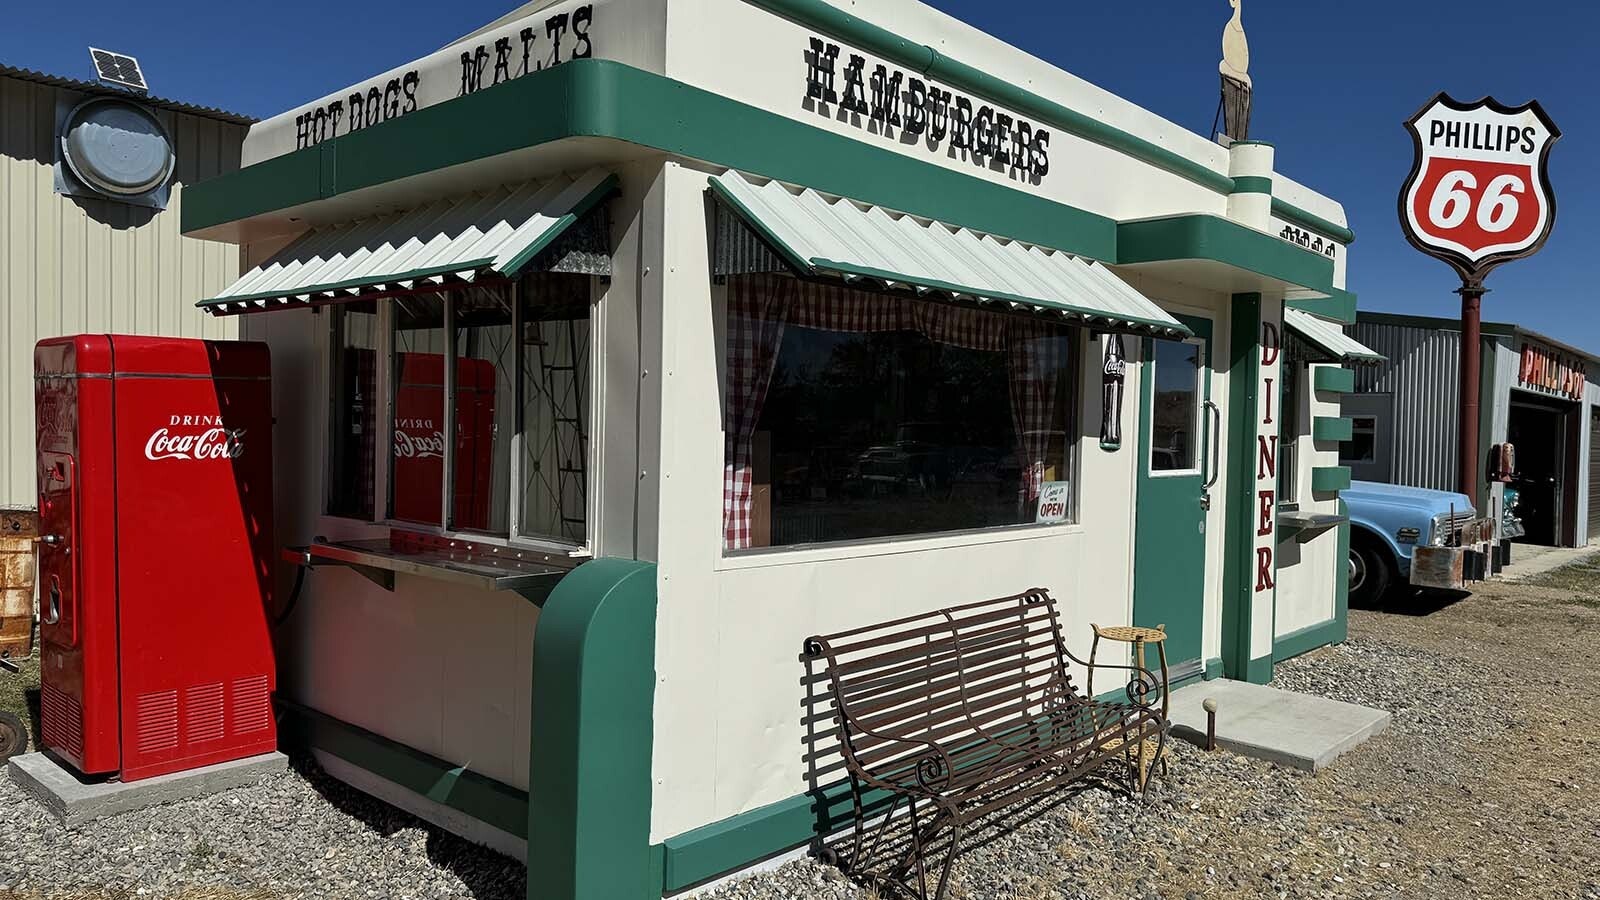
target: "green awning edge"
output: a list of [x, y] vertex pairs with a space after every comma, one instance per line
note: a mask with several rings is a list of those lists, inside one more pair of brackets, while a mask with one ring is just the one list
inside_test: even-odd
[[552, 226], [505, 264], [493, 270], [510, 277], [520, 275], [522, 269], [536, 258], [538, 254], [563, 234], [573, 223], [620, 190], [620, 180], [612, 171], [601, 183], [583, 197], [565, 214], [558, 218]]
[[289, 290], [259, 292], [250, 294], [216, 297], [197, 301], [195, 307], [203, 308], [268, 299], [279, 299], [288, 297], [332, 292], [367, 287], [440, 275], [448, 275], [481, 269], [493, 263], [493, 258], [489, 257], [441, 266], [416, 269], [390, 275], [376, 276], [302, 287]]

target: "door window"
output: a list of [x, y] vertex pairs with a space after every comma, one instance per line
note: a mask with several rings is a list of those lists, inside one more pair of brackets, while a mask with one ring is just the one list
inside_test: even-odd
[[1201, 377], [1202, 365], [1202, 347], [1197, 342], [1153, 340], [1152, 364], [1154, 389], [1152, 399], [1150, 469], [1154, 472], [1194, 472], [1199, 470], [1199, 437], [1200, 405], [1203, 398]]

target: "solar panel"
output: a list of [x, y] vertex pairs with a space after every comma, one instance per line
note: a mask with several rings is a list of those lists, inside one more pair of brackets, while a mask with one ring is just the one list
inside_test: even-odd
[[141, 92], [146, 92], [148, 88], [138, 62], [134, 57], [96, 48], [89, 47], [99, 80]]

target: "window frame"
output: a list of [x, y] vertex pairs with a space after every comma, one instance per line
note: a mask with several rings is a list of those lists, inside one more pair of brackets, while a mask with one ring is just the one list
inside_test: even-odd
[[[1082, 430], [1085, 369], [1089, 329], [1076, 323], [1061, 322], [1068, 344], [1069, 359], [1064, 369], [1070, 374], [1064, 404], [1066, 469], [1069, 483], [1068, 516], [1063, 522], [1030, 522], [929, 532], [925, 531], [838, 540], [729, 549], [724, 542], [724, 522], [720, 514], [715, 523], [718, 552], [715, 569], [738, 569], [866, 557], [906, 551], [906, 544], [916, 545], [911, 549], [938, 549], [1033, 539], [1082, 531], [1080, 494], [1082, 489], [1083, 439]], [[729, 370], [727, 333], [728, 299], [726, 279], [713, 283], [716, 305], [718, 390], [725, 397]], [[726, 408], [719, 408], [720, 434], [726, 442]], [[944, 301], [915, 297], [914, 302], [939, 303]], [[850, 290], [864, 290], [859, 287], [824, 284]], [[719, 465], [727, 466], [726, 453], [719, 456]], [[870, 291], [896, 297], [892, 292]], [[995, 315], [1014, 315], [994, 310]]]
[[[594, 501], [601, 483], [599, 442], [592, 439], [601, 410], [598, 343], [604, 335], [598, 324], [600, 300], [591, 277], [589, 292], [590, 320], [585, 378], [590, 387], [582, 410], [589, 436], [585, 448], [585, 536], [581, 543], [549, 535], [525, 533], [521, 530], [522, 497], [521, 462], [525, 434], [523, 368], [527, 353], [521, 337], [523, 324], [523, 278], [454, 284], [373, 297], [377, 309], [374, 389], [382, 404], [376, 417], [375, 457], [373, 463], [373, 516], [371, 520], [330, 511], [333, 485], [329, 465], [337, 385], [333, 384], [336, 318], [331, 312], [317, 329], [320, 347], [319, 366], [325, 389], [321, 393], [328, 406], [323, 417], [321, 515], [324, 519], [415, 532], [477, 543], [572, 555], [591, 555], [596, 544]], [[512, 314], [514, 423], [501, 454], [507, 454], [507, 525], [505, 533], [455, 528], [451, 522], [454, 497], [457, 339], [456, 324], [457, 294], [483, 288], [506, 290]], [[390, 476], [395, 408], [395, 383], [394, 299], [399, 295], [436, 293], [443, 301], [445, 338], [443, 432], [447, 437], [443, 445], [440, 525], [393, 518]]]
[[[1350, 418], [1352, 427], [1352, 437], [1350, 441], [1340, 441], [1339, 465], [1367, 465], [1377, 463], [1378, 416], [1374, 414], [1352, 414]], [[1353, 444], [1355, 435], [1359, 433], [1369, 433], [1372, 437], [1370, 456], [1365, 458], [1345, 457], [1343, 450], [1344, 446], [1348, 443]], [[1369, 422], [1368, 431], [1362, 432], [1360, 423], [1364, 421]]]

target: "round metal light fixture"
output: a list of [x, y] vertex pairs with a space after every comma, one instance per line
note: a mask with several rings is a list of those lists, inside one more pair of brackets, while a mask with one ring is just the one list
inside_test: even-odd
[[129, 198], [149, 193], [165, 185], [175, 169], [175, 157], [170, 138], [158, 119], [144, 107], [118, 98], [98, 97], [83, 101], [69, 112], [60, 136], [63, 158], [74, 175], [87, 186], [112, 197]]

